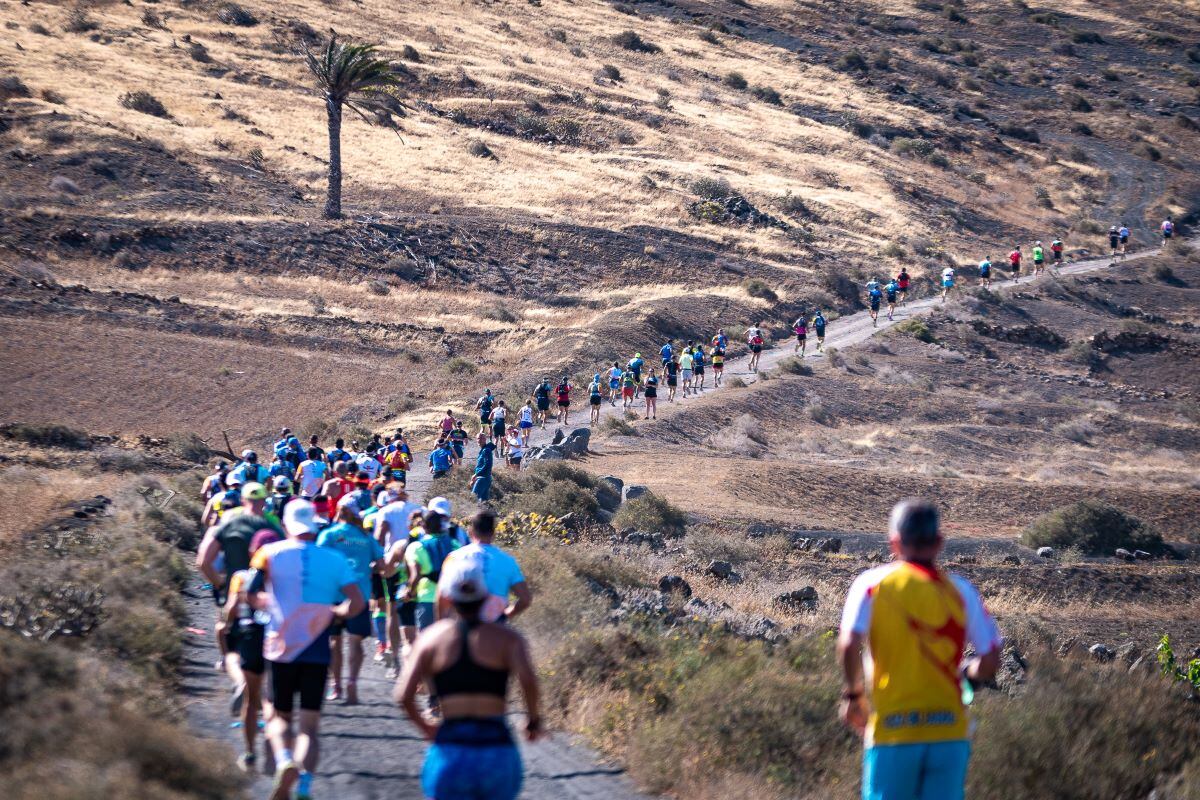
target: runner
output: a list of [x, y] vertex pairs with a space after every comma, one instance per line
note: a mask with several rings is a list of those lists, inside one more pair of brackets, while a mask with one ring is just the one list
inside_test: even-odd
[[337, 438], [335, 441], [335, 447], [331, 450], [327, 452], [326, 457], [331, 466], [335, 466], [340, 462], [347, 462], [351, 461], [351, 456], [345, 449], [345, 443], [343, 438]]
[[666, 377], [668, 389], [668, 402], [674, 403], [677, 389], [679, 368], [679, 360], [677, 355], [667, 364], [666, 371]]
[[705, 387], [706, 356], [704, 352], [703, 345], [697, 344], [693, 350], [693, 385], [696, 392], [703, 391]]
[[1060, 238], [1055, 238], [1051, 244], [1053, 272], [1058, 276], [1063, 259], [1064, 244]]
[[474, 560], [479, 562], [489, 594], [480, 611], [480, 618], [487, 622], [510, 622], [532, 604], [533, 596], [517, 561], [513, 556], [493, 544], [496, 522], [496, 514], [487, 508], [474, 513], [469, 523], [469, 543], [447, 555], [438, 585], [437, 605], [439, 620], [448, 617], [453, 608], [448, 596], [449, 587], [446, 577], [453, 574], [457, 568], [465, 568], [467, 560]]
[[241, 462], [230, 472], [230, 479], [234, 480], [241, 485], [252, 483], [266, 483], [270, 477], [269, 470], [258, 463], [257, 453], [253, 450], [247, 449], [241, 453]]
[[942, 300], [945, 304], [949, 292], [954, 286], [955, 272], [952, 267], [946, 267], [942, 272]]
[[1160, 230], [1162, 237], [1162, 248], [1165, 252], [1167, 250], [1174, 233], [1174, 224], [1171, 218], [1168, 217], [1161, 223]]
[[[255, 573], [247, 588], [247, 601], [252, 607], [270, 613], [263, 649], [271, 670], [271, 701], [275, 712], [266, 728], [275, 754], [276, 774], [271, 800], [287, 800], [295, 787], [297, 800], [312, 797], [311, 782], [318, 763], [317, 737], [326, 680], [331, 655], [326, 630], [332, 621], [355, 618], [365, 606], [354, 571], [340, 552], [315, 546], [318, 530], [314, 507], [309, 501], [299, 500], [288, 505], [284, 525], [289, 539], [262, 547], [251, 560]], [[299, 735], [293, 733], [295, 695], [300, 694]]]
[[[413, 665], [395, 691], [395, 699], [424, 736], [432, 742], [422, 772], [423, 791], [430, 798], [486, 798], [490, 800], [515, 800], [523, 782], [520, 755], [505, 720], [508, 677], [515, 673], [520, 685], [527, 714], [525, 730], [528, 741], [536, 741], [542, 734], [537, 678], [523, 636], [510, 626], [482, 621], [480, 613], [490, 594], [480, 559], [464, 559], [445, 577], [445, 594], [455, 610], [456, 619], [445, 619], [428, 629], [421, 638], [414, 653]], [[441, 722], [431, 720], [417, 707], [416, 694], [424, 684], [438, 698]]]
[[612, 366], [608, 371], [608, 382], [610, 406], [615, 406], [616, 400], [620, 393], [623, 373], [618, 362], [614, 362]]
[[714, 387], [717, 388], [721, 387], [723, 379], [723, 373], [725, 358], [725, 352], [724, 348], [714, 345], [711, 358], [712, 364], [712, 370], [714, 378]]
[[437, 585], [446, 556], [460, 545], [448, 535], [448, 519], [435, 511], [426, 511], [423, 517], [424, 534], [408, 547], [405, 557], [409, 578], [408, 587], [401, 587], [401, 599], [416, 601], [416, 623], [418, 635], [436, 621], [436, 609]]
[[497, 442], [501, 455], [504, 455], [506, 448], [506, 436], [507, 426], [506, 422], [507, 412], [505, 401], [500, 400], [497, 405], [492, 411], [491, 416], [491, 431], [493, 440]]
[[555, 390], [555, 394], [559, 411], [557, 418], [559, 422], [564, 425], [568, 425], [570, 405], [570, 393], [573, 387], [569, 382], [569, 377], [565, 374]]
[[598, 375], [589, 386], [590, 420], [589, 425], [594, 425], [598, 423], [600, 418], [600, 410], [603, 399], [603, 391], [600, 382]]
[[279, 455], [275, 455], [271, 463], [268, 467], [268, 474], [271, 480], [277, 477], [286, 477], [290, 480], [295, 480], [295, 470], [290, 461], [286, 460]]
[[1040, 240], [1035, 242], [1032, 252], [1034, 266], [1032, 275], [1035, 279], [1044, 269], [1044, 250]]
[[447, 440], [441, 440], [430, 454], [428, 460], [431, 475], [435, 479], [442, 477], [448, 474], [452, 466], [451, 461], [452, 452]]
[[1120, 247], [1120, 252], [1122, 259], [1126, 258], [1128, 241], [1130, 236], [1130, 231], [1123, 222], [1118, 230]]
[[295, 499], [292, 482], [284, 475], [279, 475], [271, 479], [271, 493], [268, 497], [264, 509], [264, 515], [272, 515], [278, 519], [282, 519], [283, 510], [289, 502]]
[[382, 465], [379, 460], [375, 456], [376, 447], [373, 442], [368, 444], [366, 451], [355, 455], [353, 463], [359, 473], [366, 473], [368, 483], [376, 479], [382, 470]]
[[633, 373], [633, 379], [635, 387], [635, 397], [637, 396], [642, 378], [641, 374], [645, 363], [641, 353], [637, 352], [634, 357], [628, 362], [627, 369]]
[[[518, 471], [521, 469], [523, 454], [525, 449], [522, 443], [520, 435], [516, 429], [510, 429], [507, 435], [507, 451], [506, 462], [509, 467]], [[598, 418], [599, 407], [598, 403], [592, 407]], [[602, 395], [598, 394], [595, 396], [602, 399]]]
[[661, 359], [663, 367], [665, 367], [666, 363], [674, 357], [674, 348], [669, 340], [660, 350]]
[[494, 456], [495, 444], [488, 440], [485, 434], [480, 434], [478, 439], [479, 445], [479, 452], [471, 483], [471, 490], [480, 503], [486, 502], [489, 498], [492, 481], [492, 472], [494, 464]]
[[796, 343], [794, 349], [794, 354], [799, 353], [802, 359], [805, 354], [808, 324], [804, 315], [801, 315], [793, 324], [793, 331], [796, 337]]
[[[456, 420], [455, 427], [450, 433], [448, 437], [457, 463], [461, 464], [465, 457], [465, 444], [469, 437], [465, 429], [461, 420]], [[529, 427], [532, 428], [533, 412], [527, 400], [525, 408], [522, 412], [522, 422], [525, 422], [525, 409], [529, 409]], [[527, 441], [529, 434], [527, 429], [524, 435]]]
[[865, 287], [866, 291], [869, 295], [874, 289], [878, 289], [880, 287], [880, 283], [876, 277], [873, 276], [866, 282]]
[[534, 397], [538, 414], [538, 418], [541, 428], [545, 429], [550, 403], [550, 396], [552, 387], [547, 377], [543, 377], [541, 381], [534, 391]]
[[479, 415], [480, 423], [480, 433], [490, 429], [491, 415], [495, 402], [491, 389], [486, 389], [484, 395], [480, 397], [475, 406]]
[[1013, 283], [1019, 282], [1019, 278], [1022, 255], [1019, 244], [1009, 255], [1010, 267]]
[[870, 290], [868, 295], [869, 315], [872, 320], [873, 327], [877, 327], [878, 314], [882, 297], [882, 293], [877, 285]]
[[[645, 390], [644, 394], [645, 400], [645, 419], [656, 419], [656, 413], [657, 393], [659, 381], [654, 372], [650, 371], [645, 380]], [[719, 385], [720, 377], [717, 367], [714, 362], [714, 372], [716, 376], [717, 385]]]
[[301, 463], [298, 469], [296, 478], [299, 488], [299, 493], [302, 498], [310, 500], [320, 493], [327, 478], [328, 470], [328, 465], [322, 457], [322, 453], [319, 448], [310, 447], [307, 453], [307, 460]]
[[319, 446], [319, 436], [315, 434], [310, 436], [308, 450], [315, 449], [319, 452], [319, 458], [322, 462], [326, 460], [326, 453], [324, 449]]
[[985, 257], [979, 264], [979, 270], [982, 287], [990, 289], [991, 283], [991, 269], [992, 265], [989, 257]]
[[[863, 800], [963, 799], [970, 747], [967, 704], [975, 686], [991, 681], [999, 664], [1001, 639], [997, 627], [985, 609], [975, 588], [964, 578], [941, 571], [935, 563], [943, 545], [936, 506], [924, 500], [904, 500], [892, 511], [889, 538], [896, 561], [863, 572], [851, 586], [843, 613], [837, 652], [845, 683], [839, 715], [846, 724], [864, 736]], [[965, 643], [970, 643], [977, 654], [962, 665]], [[864, 650], [869, 651], [869, 665], [864, 670]]]
[[888, 313], [887, 317], [889, 321], [893, 320], [899, 292], [898, 286], [894, 278], [884, 287], [885, 297], [888, 308]]
[[906, 305], [910, 282], [910, 277], [907, 271], [906, 267], [902, 267], [901, 271], [896, 277], [896, 281], [899, 288], [901, 306]]
[[713, 337], [710, 343], [712, 347], [720, 349], [723, 351], [727, 350], [728, 346], [728, 338], [723, 329], [721, 327]]
[[224, 461], [218, 461], [214, 468], [212, 473], [204, 479], [201, 491], [201, 496], [206, 502], [210, 500], [216, 495], [222, 493], [226, 490], [225, 481], [229, 471], [228, 464]]
[[[415, 636], [415, 621], [412, 607], [405, 608], [397, 601], [400, 579], [393, 573], [385, 578], [380, 576], [373, 577], [371, 595], [374, 601], [377, 615], [382, 610], [386, 619], [386, 631], [382, 639], [376, 626], [377, 649], [376, 660], [386, 661], [390, 677], [394, 677], [401, 660], [406, 657]], [[389, 570], [403, 563], [403, 552], [410, 539], [412, 515], [422, 512], [420, 504], [410, 500], [404, 486], [393, 484], [387, 488], [374, 525], [374, 538], [388, 554], [386, 561]]]
[[748, 328], [746, 335], [746, 339], [751, 355], [748, 366], [748, 372], [757, 373], [759, 361], [764, 346], [765, 340], [760, 326], [761, 322]]
[[[531, 403], [527, 400], [524, 406], [520, 409], [518, 421], [518, 428], [521, 439], [521, 444], [523, 448], [529, 447], [529, 440], [533, 426], [534, 415], [534, 411]], [[456, 451], [460, 448], [455, 447]], [[460, 454], [459, 459], [463, 457]]]
[[451, 409], [448, 409], [445, 414], [440, 423], [441, 434], [447, 437], [454, 428], [456, 420]]
[[346, 461], [339, 460], [333, 463], [333, 477], [326, 481], [321, 491], [335, 506], [346, 495], [355, 490], [355, 484], [349, 477], [350, 464]]
[[684, 398], [688, 397], [691, 390], [693, 381], [693, 357], [691, 348], [685, 348], [679, 359], [680, 371], [682, 380], [683, 396]]
[[[817, 351], [822, 353], [824, 344], [826, 331], [827, 322], [821, 310], [817, 309], [813, 319], [812, 324], [817, 340]], [[903, 297], [903, 291], [901, 291], [901, 297]], [[899, 286], [898, 280], [896, 285]]]
[[[330, 548], [340, 553], [347, 561], [357, 580], [359, 590], [363, 598], [372, 596], [372, 576], [382, 569], [385, 551], [382, 545], [364, 530], [362, 520], [351, 504], [344, 504], [337, 511], [338, 522], [322, 531], [316, 541], [318, 547]], [[329, 630], [331, 653], [331, 687], [325, 699], [336, 700], [343, 698], [343, 633], [348, 640], [349, 656], [344, 698], [347, 705], [356, 705], [358, 701], [357, 684], [363, 661], [363, 640], [371, 634], [372, 620], [370, 608], [364, 605], [360, 613], [343, 621], [335, 621]]]
[[[390, 472], [390, 480], [405, 482], [413, 460], [410, 447], [404, 437], [402, 429], [396, 431], [384, 457], [384, 465]], [[441, 439], [447, 435], [443, 433]]]
[[260, 710], [264, 721], [269, 721], [272, 707], [263, 694], [263, 677], [265, 670], [265, 661], [263, 656], [264, 626], [258, 618], [263, 612], [255, 612], [245, 600], [244, 590], [253, 573], [248, 569], [234, 572], [230, 577], [228, 597], [224, 609], [224, 615], [217, 625], [216, 633], [225, 639], [232, 655], [237, 659], [237, 668], [245, 686], [240, 709], [240, 719], [244, 742], [244, 752], [238, 757], [237, 764], [243, 772], [253, 772], [257, 761], [256, 746]]
[[621, 394], [622, 398], [622, 406], [623, 410], [627, 410], [631, 408], [637, 393], [638, 387], [635, 381], [634, 374], [631, 370], [623, 373], [622, 378]]

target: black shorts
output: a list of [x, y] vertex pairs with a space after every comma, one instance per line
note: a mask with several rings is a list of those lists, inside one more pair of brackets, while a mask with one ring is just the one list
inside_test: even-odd
[[1118, 246], [1119, 241], [1119, 237], [1110, 237], [1110, 247], [1114, 248]]
[[549, 397], [538, 397], [536, 400], [536, 406], [539, 411], [547, 411], [549, 408]]
[[417, 624], [415, 616], [417, 603], [414, 601], [410, 601], [399, 604], [398, 609], [398, 613], [400, 625], [404, 627], [413, 627]]
[[880, 307], [879, 303], [873, 301], [870, 305], [870, 310], [874, 312], [878, 311]]
[[1036, 266], [1040, 266], [1044, 263], [1044, 259], [1035, 259], [1034, 261], [1034, 265]]
[[668, 386], [673, 387], [677, 386], [677, 377], [673, 375], [667, 377], [667, 382]]
[[570, 406], [570, 400], [561, 400], [561, 399], [557, 401], [558, 406], [562, 408], [566, 408]]
[[486, 425], [490, 423], [490, 412], [488, 413], [481, 413], [480, 418], [481, 424]]
[[264, 628], [261, 624], [252, 623], [248, 625], [235, 627], [227, 640], [232, 645], [230, 649], [238, 654], [241, 668], [244, 672], [261, 675], [265, 672], [265, 660], [263, 654]]
[[339, 636], [345, 633], [366, 638], [371, 635], [371, 611], [365, 607], [357, 616], [343, 621], [336, 621], [331, 624], [329, 631], [329, 636]]
[[1062, 252], [1053, 252], [1053, 260], [1056, 262], [1061, 262], [1062, 258]]
[[1019, 273], [1020, 269], [1020, 263], [1018, 262], [1016, 263], [1011, 263], [1010, 268], [1014, 274]]
[[750, 347], [751, 352], [757, 354], [762, 352], [763, 346], [756, 344], [751, 344]]
[[495, 437], [503, 437], [506, 430], [505, 422], [501, 421], [497, 421], [492, 424], [492, 432]]
[[1173, 232], [1171, 231], [1164, 231], [1163, 233], [1163, 237], [1164, 239], [1168, 239], [1172, 238]]
[[816, 332], [816, 336], [819, 340], [823, 340], [825, 337], [825, 331], [823, 330], [817, 330]]
[[806, 338], [806, 334], [796, 334], [797, 341], [800, 342], [805, 342], [807, 337]]
[[322, 707], [329, 665], [325, 663], [297, 662], [286, 663], [271, 661], [270, 665], [271, 669], [271, 682], [270, 699], [275, 709], [282, 713], [291, 713], [294, 708], [294, 700], [296, 693], [300, 694], [300, 709], [308, 711], [320, 711]]
[[646, 388], [644, 396], [648, 399], [656, 399], [657, 395], [657, 391], [656, 388]]
[[374, 573], [371, 579], [371, 598], [378, 601], [395, 597], [399, 583], [399, 579], [398, 575], [394, 575], [385, 579], [381, 574]]
[[590, 404], [593, 406], [600, 406], [603, 399], [601, 395], [590, 395]]
[[1125, 245], [1128, 241], [1129, 236], [1121, 236], [1120, 239], [1120, 243]]

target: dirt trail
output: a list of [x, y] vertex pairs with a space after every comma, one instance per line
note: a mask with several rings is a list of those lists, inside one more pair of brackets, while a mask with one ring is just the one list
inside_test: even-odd
[[[327, 705], [322, 728], [322, 763], [314, 786], [320, 795], [346, 800], [366, 800], [420, 797], [420, 772], [426, 746], [390, 699], [392, 683], [384, 678], [382, 667], [367, 661], [360, 684], [361, 706], [347, 707], [335, 702]], [[548, 742], [522, 748], [527, 770], [523, 798], [530, 800], [634, 800], [642, 797], [618, 767], [603, 765], [591, 750], [570, 742], [561, 732]], [[207, 594], [196, 588], [188, 597], [191, 625], [206, 634], [188, 633], [184, 684], [194, 725], [200, 730], [240, 748], [240, 731], [228, 728], [226, 683], [212, 668], [218, 654], [212, 639], [213, 610]], [[893, 322], [882, 315], [876, 328], [865, 311], [839, 318], [829, 324], [825, 348], [845, 348], [858, 344], [902, 321], [929, 313], [942, 304], [939, 298], [916, 299], [898, 310]], [[555, 424], [534, 431], [530, 444], [548, 444], [556, 431], [587, 427], [588, 405], [575, 405], [573, 413], [578, 421], [566, 426]], [[410, 490], [416, 499], [424, 499], [431, 483], [422, 452], [410, 477]], [[660, 402], [659, 410], [666, 419], [686, 404], [720, 402], [721, 390], [709, 390], [701, 396], [672, 404]], [[760, 368], [767, 371], [793, 355], [789, 340], [762, 354]], [[1111, 259], [1101, 258], [1072, 263], [1060, 271], [1065, 276], [1094, 272], [1112, 265]], [[748, 371], [747, 356], [727, 361], [725, 374], [753, 384], [758, 376]], [[254, 798], [267, 795], [271, 781], [259, 775], [252, 788]], [[1027, 277], [1016, 286], [1009, 280], [992, 288], [1002, 293], [1036, 283]], [[1129, 255], [1128, 262], [1148, 258], [1159, 253], [1156, 248]], [[621, 413], [621, 409], [602, 405], [601, 420]], [[810, 353], [807, 360], [825, 361], [825, 355]], [[1048, 272], [1037, 281], [1055, 280]], [[586, 397], [582, 385], [575, 395]], [[469, 452], [468, 467], [475, 453]]]

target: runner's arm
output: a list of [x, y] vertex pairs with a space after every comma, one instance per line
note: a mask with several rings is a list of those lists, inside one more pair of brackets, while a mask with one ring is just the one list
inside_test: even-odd
[[220, 551], [220, 544], [215, 535], [216, 525], [206, 532], [197, 554], [196, 565], [199, 570], [213, 586], [222, 586], [223, 578], [213, 566]]
[[505, 614], [508, 619], [511, 620], [524, 611], [529, 608], [532, 602], [532, 593], [528, 585], [524, 580], [515, 584], [510, 588], [510, 592], [514, 599], [506, 609]]
[[340, 590], [347, 599], [341, 603], [334, 606], [334, 615], [343, 620], [357, 616], [367, 606], [361, 592], [356, 582], [352, 582], [342, 586]]
[[519, 683], [527, 712], [526, 737], [529, 741], [536, 741], [544, 735], [540, 713], [540, 689], [534, 667], [524, 638], [513, 631], [515, 640], [512, 653], [512, 668]]

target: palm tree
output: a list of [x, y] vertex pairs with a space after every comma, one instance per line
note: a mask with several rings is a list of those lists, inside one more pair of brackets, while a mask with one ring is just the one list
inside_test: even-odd
[[343, 107], [349, 108], [370, 123], [365, 111], [380, 109], [389, 89], [397, 85], [399, 81], [390, 61], [376, 56], [377, 46], [366, 44], [351, 44], [340, 42], [334, 32], [322, 52], [314, 53], [304, 44], [303, 53], [306, 62], [324, 96], [328, 118], [329, 154], [327, 198], [323, 216], [328, 219], [341, 218], [341, 128]]

